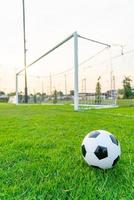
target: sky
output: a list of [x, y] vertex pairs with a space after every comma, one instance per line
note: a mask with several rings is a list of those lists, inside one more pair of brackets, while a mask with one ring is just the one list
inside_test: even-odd
[[[81, 35], [110, 44], [119, 44], [124, 45], [124, 51], [134, 49], [134, 28], [133, 24], [134, 18], [134, 1], [132, 0], [66, 0], [25, 0], [26, 28], [27, 63], [30, 63], [43, 54], [66, 37], [75, 31], [76, 31]], [[4, 90], [9, 91], [14, 90], [15, 84], [15, 72], [23, 68], [23, 31], [22, 8], [22, 0], [0, 0], [0, 24], [1, 28], [0, 46], [0, 90]], [[131, 61], [127, 62], [127, 65], [134, 65], [134, 59], [131, 55]], [[131, 67], [125, 69], [124, 73], [131, 71], [131, 75], [134, 71]], [[52, 72], [56, 72], [55, 67]], [[115, 45], [114, 47], [121, 48]], [[118, 73], [121, 71], [119, 68]]]

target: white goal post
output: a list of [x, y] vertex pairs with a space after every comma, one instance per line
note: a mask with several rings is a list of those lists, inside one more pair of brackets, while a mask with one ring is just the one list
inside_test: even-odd
[[78, 47], [78, 38], [83, 38], [81, 39], [87, 40], [91, 42], [97, 43], [104, 46], [109, 47], [110, 47], [110, 45], [105, 43], [104, 43], [91, 39], [81, 36], [76, 32], [75, 32], [68, 37], [59, 43], [51, 49], [37, 59], [35, 60], [31, 63], [26, 66], [26, 67], [19, 71], [16, 75], [16, 106], [19, 103], [18, 98], [18, 78], [21, 73], [26, 70], [33, 65], [46, 56], [51, 53], [58, 48], [68, 41], [73, 38], [74, 42], [73, 47], [74, 45], [74, 87], [73, 85], [74, 89], [74, 110], [77, 111], [79, 110], [79, 83], [78, 85], [79, 74], [78, 70], [79, 66], [79, 62]]

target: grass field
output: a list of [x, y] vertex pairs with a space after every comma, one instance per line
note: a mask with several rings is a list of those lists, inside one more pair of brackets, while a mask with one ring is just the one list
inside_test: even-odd
[[[91, 110], [79, 112], [74, 112], [71, 106], [54, 106], [30, 105], [26, 106], [24, 105], [16, 107], [16, 105], [0, 104], [0, 188], [0, 200], [64, 200], [134, 200], [134, 108], [130, 107], [96, 110]], [[90, 131], [96, 129], [104, 129], [113, 133], [121, 143], [122, 153], [121, 159], [113, 169], [105, 171], [89, 167], [84, 161], [81, 155], [81, 143], [85, 135]]]

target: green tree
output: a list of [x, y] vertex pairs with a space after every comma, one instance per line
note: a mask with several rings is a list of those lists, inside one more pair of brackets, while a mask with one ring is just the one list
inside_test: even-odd
[[73, 96], [74, 96], [74, 90], [70, 90], [70, 95]]
[[54, 91], [53, 98], [54, 96], [53, 102], [54, 104], [57, 103], [57, 91], [55, 89]]
[[5, 92], [4, 91], [0, 91], [0, 96], [3, 95], [5, 95]]
[[58, 96], [62, 97], [64, 95], [62, 91], [58, 91], [57, 93], [57, 97]]
[[15, 96], [16, 94], [16, 92], [12, 92], [8, 93], [8, 96]]
[[101, 77], [99, 75], [99, 77], [96, 84], [96, 88], [95, 101], [96, 104], [100, 104], [101, 102], [101, 86], [100, 81]]
[[123, 94], [123, 98], [125, 99], [126, 98], [127, 99], [131, 97], [132, 95], [131, 82], [132, 81], [130, 77], [129, 76], [125, 76], [123, 82], [123, 89], [124, 87]]

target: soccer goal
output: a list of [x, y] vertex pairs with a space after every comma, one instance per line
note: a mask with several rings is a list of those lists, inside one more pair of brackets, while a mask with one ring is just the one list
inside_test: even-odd
[[111, 46], [108, 44], [85, 37], [82, 36], [75, 32], [69, 36], [38, 58], [36, 59], [21, 70], [16, 74], [16, 104], [25, 102], [24, 93], [23, 91], [25, 87], [24, 82], [25, 77], [27, 74], [28, 96], [28, 103], [39, 103], [52, 105], [55, 104], [57, 105], [70, 104], [74, 106], [74, 110], [77, 111], [80, 109], [99, 108], [111, 107], [116, 106], [116, 95], [115, 80], [114, 75], [112, 69], [112, 65], [110, 57], [110, 52]]

